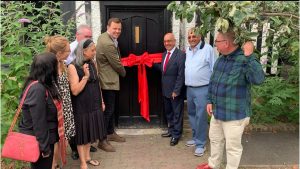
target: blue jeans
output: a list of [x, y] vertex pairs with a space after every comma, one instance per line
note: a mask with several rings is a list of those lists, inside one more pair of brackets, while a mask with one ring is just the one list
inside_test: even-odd
[[192, 133], [193, 139], [196, 143], [196, 147], [198, 148], [202, 148], [205, 146], [207, 138], [207, 133], [208, 125], [207, 118], [206, 105], [207, 101], [208, 86], [206, 85], [207, 86], [193, 87], [187, 87], [187, 106], [189, 121], [192, 128]]

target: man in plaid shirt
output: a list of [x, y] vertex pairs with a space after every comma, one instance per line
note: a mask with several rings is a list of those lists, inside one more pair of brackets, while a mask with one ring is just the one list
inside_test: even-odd
[[[212, 115], [210, 126], [209, 135], [211, 147], [211, 155], [208, 160], [208, 164], [203, 164], [198, 166], [197, 169], [202, 169], [219, 168], [222, 161], [223, 151], [226, 142], [226, 150], [227, 162], [226, 169], [237, 169], [239, 165], [243, 148], [241, 142], [241, 140], [244, 129], [249, 123], [251, 111], [251, 101], [250, 90], [252, 84], [257, 85], [263, 83], [265, 76], [261, 64], [258, 62], [253, 54], [249, 55], [243, 52], [241, 48], [234, 43], [235, 35], [231, 30], [226, 33], [218, 32], [215, 42], [218, 51], [222, 54], [215, 63], [212, 75], [210, 79], [207, 100], [207, 111], [209, 115]], [[244, 48], [248, 48], [250, 44], [245, 44]]]

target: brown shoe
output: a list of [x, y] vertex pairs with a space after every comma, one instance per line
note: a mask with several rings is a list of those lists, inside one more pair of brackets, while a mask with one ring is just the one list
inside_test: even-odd
[[107, 140], [102, 140], [104, 141], [99, 141], [98, 145], [98, 149], [99, 148], [107, 152], [116, 152], [116, 150], [112, 145], [107, 142]]
[[113, 134], [107, 135], [107, 140], [109, 141], [122, 142], [126, 142], [126, 139], [118, 135], [116, 135], [118, 134], [114, 132]]

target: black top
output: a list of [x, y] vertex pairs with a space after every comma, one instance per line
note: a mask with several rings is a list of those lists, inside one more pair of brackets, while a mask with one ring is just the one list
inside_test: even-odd
[[[76, 111], [81, 111], [85, 113], [96, 111], [103, 111], [100, 109], [102, 100], [101, 95], [99, 84], [99, 80], [97, 75], [97, 71], [92, 61], [88, 61], [87, 64], [89, 64], [89, 69], [90, 75], [88, 81], [85, 86], [83, 90], [76, 96], [75, 96], [71, 94], [72, 102], [74, 113], [74, 114], [79, 113]], [[80, 82], [81, 80], [85, 74], [82, 68], [76, 65], [74, 65], [76, 69], [79, 79]]]
[[[101, 108], [102, 99], [101, 94], [96, 68], [92, 61], [88, 61], [89, 67], [90, 76], [83, 90], [76, 96], [72, 95], [71, 97], [72, 101], [76, 132], [75, 141], [77, 145], [82, 145], [95, 142], [98, 140], [103, 140], [106, 134], [104, 124], [104, 115]], [[84, 74], [83, 69], [75, 64], [75, 66], [80, 82]]]
[[19, 129], [21, 133], [23, 133], [36, 136], [37, 140], [39, 143], [39, 147], [41, 152], [48, 152], [50, 149], [50, 144], [53, 144], [58, 141], [58, 125], [57, 110], [55, 105], [51, 97], [49, 92], [46, 93], [46, 89], [41, 83], [37, 83], [32, 85], [28, 92], [23, 104], [22, 109], [22, 114], [21, 119], [19, 125]]

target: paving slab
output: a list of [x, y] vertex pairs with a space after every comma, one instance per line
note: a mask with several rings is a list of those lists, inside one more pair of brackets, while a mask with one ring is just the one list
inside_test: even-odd
[[[117, 152], [105, 152], [99, 149], [96, 153], [91, 153], [93, 159], [101, 160], [101, 165], [96, 167], [89, 166], [90, 169], [172, 169], [195, 169], [199, 163], [207, 162], [210, 151], [209, 143], [208, 141], [206, 153], [201, 157], [197, 157], [193, 155], [194, 147], [187, 147], [184, 145], [186, 141], [190, 139], [191, 133], [189, 130], [184, 130], [184, 134], [179, 143], [179, 144], [173, 147], [169, 145], [170, 139], [168, 138], [163, 138], [160, 136], [162, 129], [120, 129], [116, 132], [126, 138], [126, 143], [121, 143], [111, 142], [114, 147], [116, 148]], [[279, 132], [275, 133], [269, 132], [250, 132], [243, 135], [242, 143], [244, 147], [244, 151], [242, 157], [240, 165], [240, 169], [255, 169], [253, 168], [267, 169], [271, 168], [278, 169], [298, 168], [299, 162], [299, 132]], [[68, 154], [68, 164], [64, 168], [68, 169], [79, 168], [79, 160], [73, 161]], [[226, 160], [225, 155], [223, 160]], [[221, 167], [224, 168], [224, 163]]]
[[[184, 169], [195, 168], [197, 164], [207, 161], [208, 156], [207, 152], [203, 157], [197, 157], [193, 155], [194, 147], [186, 147], [184, 144], [188, 138], [182, 138], [177, 146], [169, 146], [170, 138], [163, 138], [158, 134], [148, 134], [146, 135], [126, 135], [126, 142], [122, 143], [110, 142], [116, 148], [117, 152], [105, 152], [99, 149], [98, 148], [98, 152], [92, 153], [92, 158], [96, 159], [101, 161], [101, 165], [97, 167], [88, 167], [91, 169], [95, 168], [108, 169]], [[79, 168], [79, 160], [73, 161], [68, 154], [68, 164], [65, 168], [69, 169], [74, 168]]]
[[243, 155], [241, 161], [241, 165], [290, 165], [299, 164], [299, 132], [275, 132], [277, 133], [269, 132], [251, 132], [248, 134], [244, 134], [243, 137], [242, 142], [244, 150], [243, 151]]

